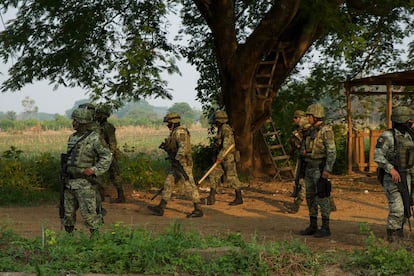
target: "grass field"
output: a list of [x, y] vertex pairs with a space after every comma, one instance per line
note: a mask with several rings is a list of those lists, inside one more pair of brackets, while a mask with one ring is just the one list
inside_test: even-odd
[[[33, 131], [33, 130], [13, 132], [0, 132], [0, 152], [2, 153], [14, 147], [19, 150], [23, 150], [22, 157], [30, 157], [47, 152], [54, 156], [66, 150], [67, 142], [69, 135], [74, 131], [69, 129], [65, 129], [58, 131]], [[116, 132], [118, 143], [118, 147], [124, 152], [152, 152], [159, 149], [157, 148], [169, 134], [168, 128], [155, 129], [140, 127], [119, 127]], [[190, 128], [192, 146], [200, 143], [204, 144], [208, 142], [207, 129], [198, 127]]]

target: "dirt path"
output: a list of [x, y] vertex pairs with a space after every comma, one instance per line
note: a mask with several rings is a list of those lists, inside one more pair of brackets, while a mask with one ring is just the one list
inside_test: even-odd
[[[333, 177], [333, 193], [338, 211], [331, 213], [331, 228], [332, 236], [320, 239], [301, 236], [297, 233], [308, 225], [308, 212], [305, 202], [297, 214], [288, 214], [286, 206], [293, 201], [290, 195], [292, 188], [292, 182], [254, 182], [244, 192], [244, 205], [231, 206], [227, 205], [234, 197], [232, 189], [224, 189], [225, 194], [218, 194], [216, 204], [212, 206], [205, 206], [203, 210], [206, 215], [202, 218], [188, 219], [184, 216], [191, 211], [193, 206], [190, 201], [177, 197], [169, 203], [163, 217], [152, 216], [146, 206], [150, 204], [158, 204], [160, 197], [151, 202], [152, 194], [127, 189], [127, 204], [112, 204], [104, 201], [104, 208], [109, 212], [105, 217], [105, 229], [109, 228], [111, 224], [118, 222], [155, 231], [162, 231], [175, 222], [180, 223], [183, 228], [196, 228], [202, 233], [209, 234], [238, 232], [248, 239], [253, 237], [261, 241], [279, 241], [287, 239], [299, 239], [316, 249], [325, 250], [350, 249], [363, 245], [366, 235], [359, 231], [359, 222], [367, 222], [377, 237], [385, 238], [385, 225], [387, 213], [387, 204], [382, 188], [376, 181], [375, 176], [356, 175], [352, 176]], [[8, 223], [18, 233], [26, 237], [41, 236], [42, 226], [57, 231], [61, 230], [57, 205], [39, 206], [41, 207], [19, 208], [0, 208], [0, 221]], [[77, 228], [84, 229], [80, 216]], [[201, 195], [206, 196], [207, 192]]]

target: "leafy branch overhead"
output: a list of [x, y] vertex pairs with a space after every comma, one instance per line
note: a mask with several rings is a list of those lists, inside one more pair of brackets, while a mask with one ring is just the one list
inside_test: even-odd
[[179, 71], [175, 64], [176, 52], [174, 48], [167, 40], [168, 24], [164, 19], [169, 7], [162, 1], [118, 0], [120, 1], [2, 1], [1, 5], [6, 11], [18, 4], [16, 18], [6, 23], [6, 28], [0, 35], [0, 54], [4, 61], [14, 61], [9, 73], [10, 78], [1, 85], [3, 91], [8, 90], [15, 91], [32, 82], [45, 79], [56, 85], [77, 86], [84, 88], [98, 97], [125, 99], [139, 99], [151, 95], [157, 97], [172, 98], [166, 87], [166, 82], [160, 78], [162, 72], [174, 73]]

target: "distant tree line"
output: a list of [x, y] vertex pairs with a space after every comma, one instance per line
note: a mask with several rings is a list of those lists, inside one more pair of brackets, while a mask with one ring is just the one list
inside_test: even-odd
[[[163, 117], [169, 112], [178, 112], [181, 116], [183, 125], [190, 126], [196, 123], [201, 123], [205, 128], [207, 125], [207, 120], [203, 117], [202, 112], [190, 107], [188, 103], [183, 102], [179, 103], [175, 103], [170, 107], [156, 107], [143, 100], [136, 102], [128, 103], [118, 110], [115, 110], [109, 120], [117, 126], [134, 126], [157, 127], [164, 126]], [[35, 111], [18, 114], [14, 111], [0, 112], [0, 130], [25, 130], [37, 127], [43, 130], [58, 130], [64, 128], [71, 128], [71, 115], [73, 110], [83, 103], [89, 102], [85, 99], [75, 102], [73, 107], [65, 112], [66, 115], [42, 113]], [[30, 104], [34, 105], [34, 101]]]

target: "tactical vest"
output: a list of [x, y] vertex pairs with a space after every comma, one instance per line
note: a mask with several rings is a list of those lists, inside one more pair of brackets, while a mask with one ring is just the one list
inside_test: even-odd
[[[176, 154], [178, 150], [178, 144], [179, 140], [185, 140], [184, 142], [186, 146], [186, 151], [190, 151], [191, 148], [190, 135], [189, 131], [183, 126], [179, 126], [174, 129], [171, 132], [169, 136], [166, 140], [165, 143], [165, 147], [166, 151], [172, 153], [170, 154], [176, 155]], [[186, 157], [187, 155], [191, 156], [191, 152], [186, 152]], [[182, 132], [186, 134], [181, 135], [177, 132]]]
[[323, 133], [327, 131], [328, 126], [323, 124], [315, 128], [313, 127], [309, 129], [309, 133], [305, 138], [304, 149], [304, 153], [305, 157], [308, 157], [312, 159], [322, 159], [327, 157], [326, 154], [326, 150], [323, 139]]
[[387, 160], [390, 160], [390, 163], [399, 170], [407, 170], [412, 168], [414, 164], [414, 141], [408, 136], [407, 136], [393, 132], [394, 140], [394, 151], [392, 151], [386, 156]]
[[93, 132], [87, 132], [82, 135], [75, 135], [71, 137], [68, 142], [68, 152], [70, 152], [68, 159], [67, 170], [70, 177], [73, 178], [83, 177], [83, 173], [84, 168], [91, 167], [96, 163], [96, 159], [97, 157], [95, 152], [90, 149], [94, 146], [90, 144], [88, 137]]

